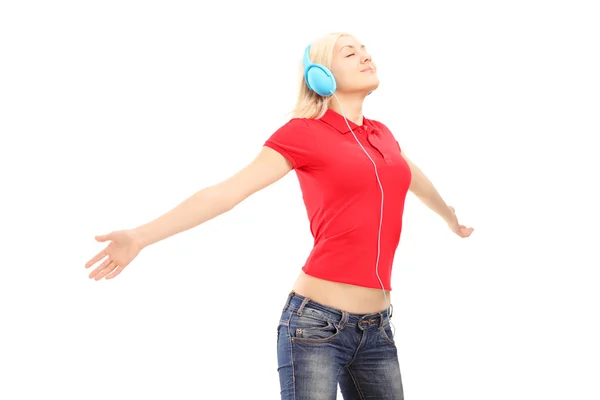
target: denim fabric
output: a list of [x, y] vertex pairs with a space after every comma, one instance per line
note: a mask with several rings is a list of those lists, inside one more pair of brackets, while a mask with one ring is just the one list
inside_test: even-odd
[[282, 400], [336, 400], [338, 384], [344, 400], [404, 400], [403, 389], [396, 347], [388, 321], [387, 310], [369, 314], [355, 314], [321, 304], [291, 291], [284, 306], [277, 330], [277, 356]]

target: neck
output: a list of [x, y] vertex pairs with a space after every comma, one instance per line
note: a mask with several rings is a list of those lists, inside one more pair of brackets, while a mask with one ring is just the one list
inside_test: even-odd
[[[364, 96], [356, 97], [358, 96], [344, 96], [346, 95], [335, 93], [339, 100], [332, 96], [327, 107], [341, 115], [345, 116], [348, 120], [359, 126], [363, 124], [362, 103], [363, 105]], [[343, 109], [343, 113], [339, 103], [341, 101]]]

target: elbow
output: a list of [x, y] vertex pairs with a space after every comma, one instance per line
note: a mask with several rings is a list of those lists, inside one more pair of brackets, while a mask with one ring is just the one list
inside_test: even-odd
[[227, 212], [233, 209], [244, 200], [245, 197], [242, 197], [238, 194], [234, 192], [228, 191], [222, 191], [220, 195], [219, 200], [223, 210], [223, 212]]
[[227, 186], [220, 183], [205, 188], [198, 192], [199, 202], [203, 206], [210, 208], [211, 212], [214, 216], [222, 214], [231, 210], [240, 202], [239, 197], [235, 195], [235, 193], [227, 189]]
[[212, 197], [214, 202], [218, 204], [220, 209], [224, 212], [230, 211], [248, 197], [248, 195], [242, 191], [238, 185], [231, 184], [231, 182], [225, 181], [213, 186], [213, 192]]

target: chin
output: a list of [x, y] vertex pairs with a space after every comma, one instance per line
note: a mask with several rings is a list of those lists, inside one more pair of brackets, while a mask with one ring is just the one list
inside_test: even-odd
[[351, 86], [347, 86], [339, 85], [338, 87], [338, 91], [348, 93], [348, 94], [353, 93], [367, 93], [371, 92], [375, 90], [379, 87], [379, 80], [376, 76], [372, 78], [365, 81], [359, 82], [354, 82], [355, 84]]
[[370, 85], [368, 85], [365, 87], [365, 91], [370, 92], [375, 91], [379, 86], [379, 80], [377, 80], [377, 81]]
[[372, 91], [378, 88], [378, 87], [380, 83], [378, 76], [374, 74], [368, 78], [364, 84], [364, 89], [367, 91]]

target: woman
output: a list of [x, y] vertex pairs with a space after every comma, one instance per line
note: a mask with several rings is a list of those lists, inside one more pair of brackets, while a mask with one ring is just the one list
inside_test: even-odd
[[387, 127], [380, 122], [362, 116], [362, 102], [379, 84], [375, 65], [364, 46], [352, 35], [337, 33], [327, 35], [311, 44], [305, 54], [299, 95], [293, 118], [269, 137], [257, 157], [247, 166], [229, 179], [201, 190], [164, 215], [135, 229], [114, 232], [96, 237], [99, 242], [112, 242], [86, 264], [87, 268], [106, 258], [89, 276], [98, 280], [115, 278], [146, 246], [196, 226], [230, 210], [250, 195], [272, 184], [294, 169], [299, 180], [315, 244], [284, 305], [277, 331], [278, 366], [282, 399], [335, 399], [338, 383], [345, 399], [403, 399], [403, 392], [396, 346], [390, 324], [391, 313], [390, 286], [393, 259], [400, 237], [405, 196], [409, 189], [447, 222], [451, 230], [462, 237], [468, 237], [474, 229], [458, 224], [453, 208], [446, 205], [425, 175], [408, 159]]

